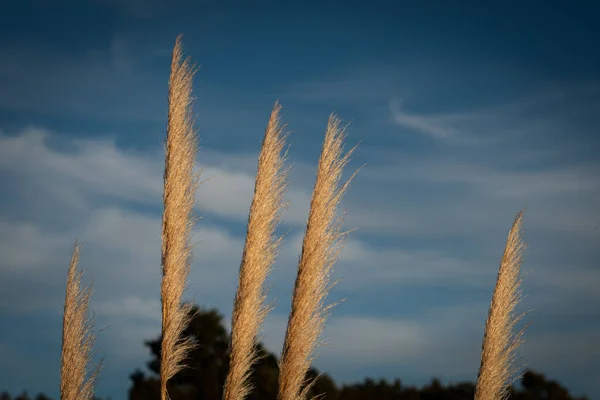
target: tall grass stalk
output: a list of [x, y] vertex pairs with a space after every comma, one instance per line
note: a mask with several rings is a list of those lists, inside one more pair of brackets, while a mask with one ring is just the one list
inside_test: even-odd
[[522, 318], [523, 314], [517, 315], [514, 310], [521, 297], [520, 285], [522, 281], [520, 271], [525, 245], [522, 239], [521, 227], [523, 218], [523, 212], [519, 212], [516, 217], [508, 236], [503, 257], [500, 265], [495, 288], [488, 314], [482, 346], [481, 361], [476, 389], [475, 400], [504, 400], [508, 398], [509, 390], [515, 370], [514, 363], [516, 349], [523, 341], [524, 329], [513, 334], [515, 326]]
[[78, 265], [80, 253], [80, 247], [75, 244], [68, 272], [63, 317], [60, 393], [61, 400], [93, 400], [94, 386], [101, 366], [100, 362], [93, 372], [88, 376], [94, 341], [95, 337], [92, 331], [93, 323], [89, 316], [88, 309], [91, 293], [91, 286], [87, 286], [82, 283], [82, 271], [78, 269]]
[[339, 183], [343, 169], [355, 147], [342, 156], [345, 131], [340, 126], [340, 120], [332, 115], [329, 119], [324, 143], [318, 165], [316, 181], [313, 192], [307, 224], [300, 257], [291, 308], [280, 364], [278, 399], [283, 400], [294, 400], [305, 399], [314, 381], [310, 382], [302, 388], [308, 370], [313, 359], [318, 337], [322, 332], [329, 308], [322, 305], [330, 288], [329, 279], [332, 268], [340, 253], [343, 237], [348, 233], [341, 231], [342, 218], [336, 218], [337, 207], [353, 176], [340, 188]]
[[264, 303], [266, 296], [263, 290], [263, 284], [276, 257], [281, 238], [277, 239], [274, 234], [283, 206], [283, 197], [286, 186], [286, 178], [288, 171], [283, 169], [285, 156], [282, 152], [285, 145], [286, 136], [280, 123], [279, 114], [281, 107], [277, 102], [272, 111], [265, 133], [258, 163], [254, 194], [250, 210], [245, 244], [240, 269], [238, 287], [235, 299], [232, 320], [230, 364], [224, 392], [223, 400], [243, 400], [253, 388], [248, 381], [252, 365], [257, 359], [257, 336], [261, 325], [269, 310]]
[[161, 292], [162, 312], [162, 336], [160, 374], [161, 386], [161, 400], [168, 400], [167, 381], [183, 368], [182, 362], [193, 345], [189, 338], [182, 339], [181, 334], [189, 322], [191, 304], [182, 304], [181, 300], [186, 284], [191, 262], [191, 253], [190, 236], [194, 221], [192, 214], [199, 177], [193, 170], [198, 147], [198, 142], [191, 113], [192, 96], [192, 83], [195, 72], [188, 58], [182, 59], [181, 35], [177, 37], [172, 56], [171, 72], [169, 82], [167, 138], [165, 145], [165, 158], [162, 229], [162, 250], [161, 254], [162, 276]]

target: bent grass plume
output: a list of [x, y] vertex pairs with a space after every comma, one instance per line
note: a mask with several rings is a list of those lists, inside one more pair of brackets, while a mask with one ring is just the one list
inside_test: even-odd
[[338, 184], [343, 170], [355, 148], [342, 155], [345, 133], [338, 118], [332, 115], [329, 120], [324, 143], [318, 165], [316, 181], [313, 192], [305, 235], [303, 242], [286, 334], [280, 364], [278, 399], [283, 400], [304, 399], [314, 382], [310, 382], [302, 389], [306, 375], [312, 361], [317, 340], [322, 332], [329, 307], [324, 307], [323, 302], [330, 288], [329, 278], [333, 265], [337, 259], [341, 249], [342, 241], [347, 232], [341, 232], [341, 218], [336, 218], [337, 207], [350, 182], [356, 173], [340, 188]]
[[162, 231], [162, 250], [161, 254], [162, 276], [161, 292], [162, 312], [162, 336], [160, 374], [161, 386], [161, 400], [168, 400], [167, 381], [183, 368], [182, 362], [193, 345], [191, 339], [182, 337], [182, 333], [190, 320], [191, 304], [182, 304], [181, 300], [186, 284], [191, 262], [191, 253], [190, 236], [194, 222], [192, 214], [199, 177], [193, 170], [198, 147], [197, 138], [191, 113], [192, 96], [192, 82], [195, 71], [191, 66], [188, 58], [182, 60], [181, 34], [177, 38], [173, 53], [169, 83], [167, 136], [165, 146], [165, 158]]
[[[174, 45], [169, 83], [168, 118], [165, 152], [161, 258], [162, 276], [161, 288], [162, 328], [160, 371], [161, 400], [168, 400], [167, 382], [183, 368], [183, 362], [193, 345], [191, 339], [183, 338], [182, 334], [191, 317], [191, 304], [182, 303], [182, 295], [187, 283], [191, 260], [190, 234], [195, 221], [192, 215], [199, 175], [193, 171], [198, 148], [198, 141], [191, 112], [193, 77], [196, 71], [187, 58], [182, 59], [181, 34]], [[343, 185], [339, 184], [343, 170], [355, 148], [343, 154], [345, 133], [338, 118], [332, 115], [329, 119], [324, 142], [319, 161], [292, 299], [292, 303], [279, 368], [278, 400], [304, 400], [315, 381], [307, 382], [306, 377], [329, 310], [323, 303], [331, 286], [329, 279], [347, 233], [341, 231], [342, 218], [336, 215], [339, 203], [355, 173]], [[252, 366], [257, 359], [257, 334], [269, 310], [265, 303], [264, 281], [272, 266], [282, 239], [275, 237], [275, 230], [280, 220], [289, 169], [283, 167], [287, 153], [282, 154], [287, 137], [280, 123], [280, 105], [276, 102], [265, 132], [257, 170], [254, 195], [250, 209], [246, 236], [232, 318], [230, 366], [224, 389], [223, 400], [244, 400], [253, 388], [249, 378]], [[520, 298], [520, 268], [524, 246], [520, 234], [523, 212], [516, 217], [508, 237], [486, 323], [475, 400], [505, 400], [508, 394], [515, 352], [522, 339], [523, 329], [514, 335], [512, 330], [523, 315], [515, 316], [514, 309]], [[91, 400], [100, 365], [86, 379], [94, 340], [88, 315], [91, 288], [81, 284], [81, 272], [77, 269], [80, 248], [75, 245], [68, 273], [63, 319], [60, 395], [62, 400]]]
[[232, 319], [230, 364], [224, 390], [223, 400], [240, 400], [245, 398], [253, 388], [248, 381], [252, 365], [257, 359], [257, 334], [269, 310], [264, 304], [266, 296], [262, 289], [264, 281], [276, 257], [281, 238], [275, 239], [274, 232], [280, 218], [280, 213], [284, 205], [282, 201], [286, 185], [287, 170], [282, 169], [286, 157], [282, 153], [285, 143], [286, 136], [280, 123], [279, 114], [281, 107], [277, 102], [272, 111], [265, 133], [258, 163], [254, 195], [249, 214], [246, 238], [239, 275], [239, 282], [234, 304]]
[[521, 229], [523, 217], [523, 212], [519, 212], [516, 217], [508, 236], [503, 257], [500, 265], [495, 288], [488, 314], [482, 346], [481, 362], [475, 396], [475, 400], [503, 400], [507, 398], [509, 393], [509, 388], [513, 381], [510, 377], [515, 373], [514, 362], [516, 349], [523, 341], [523, 330], [513, 334], [514, 327], [522, 318], [524, 314], [516, 315], [515, 308], [521, 298], [520, 286], [522, 279], [520, 275], [520, 267], [522, 262], [525, 245], [522, 240]]
[[91, 295], [91, 286], [82, 285], [82, 271], [78, 269], [80, 247], [75, 244], [68, 272], [63, 317], [63, 323], [61, 361], [60, 400], [92, 400], [94, 387], [101, 366], [100, 362], [87, 379], [95, 337], [92, 331], [93, 323], [89, 317], [88, 308]]

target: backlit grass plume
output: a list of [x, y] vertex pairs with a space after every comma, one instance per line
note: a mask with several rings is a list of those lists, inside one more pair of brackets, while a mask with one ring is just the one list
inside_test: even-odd
[[279, 113], [281, 108], [277, 102], [272, 111], [265, 133], [259, 158], [253, 199], [250, 210], [245, 245], [241, 262], [238, 287], [235, 299], [232, 320], [230, 364], [223, 397], [226, 400], [243, 400], [253, 388], [248, 381], [252, 365], [257, 359], [256, 345], [259, 329], [269, 309], [264, 305], [265, 295], [263, 288], [263, 283], [275, 259], [281, 239], [275, 237], [274, 232], [280, 218], [280, 213], [284, 205], [282, 201], [286, 185], [286, 176], [288, 171], [283, 169], [285, 156], [282, 152], [285, 145], [286, 136], [280, 123]]
[[510, 385], [512, 384], [515, 370], [514, 363], [516, 349], [523, 341], [523, 330], [514, 333], [515, 324], [524, 316], [515, 314], [515, 307], [520, 300], [521, 294], [519, 287], [521, 283], [520, 268], [522, 262], [525, 245], [522, 240], [521, 228], [523, 217], [523, 212], [519, 212], [516, 217], [508, 236], [503, 257], [501, 262], [485, 328], [485, 332], [482, 347], [481, 361], [475, 397], [476, 400], [502, 400], [507, 399]]
[[80, 247], [75, 244], [68, 272], [63, 317], [61, 367], [60, 394], [61, 400], [92, 400], [95, 382], [100, 368], [100, 363], [88, 378], [89, 369], [95, 337], [92, 331], [93, 322], [89, 317], [88, 308], [91, 295], [91, 286], [82, 285], [82, 271], [78, 269]]
[[167, 136], [165, 146], [165, 158], [162, 229], [162, 251], [161, 255], [162, 275], [161, 293], [162, 309], [162, 337], [160, 370], [161, 388], [161, 400], [168, 400], [167, 381], [183, 368], [182, 361], [192, 347], [192, 342], [188, 339], [182, 339], [181, 334], [189, 322], [191, 305], [181, 303], [181, 298], [185, 288], [190, 267], [191, 257], [190, 235], [194, 222], [192, 215], [198, 181], [198, 175], [193, 172], [198, 146], [191, 110], [192, 99], [191, 95], [193, 77], [195, 72], [188, 59], [182, 60], [182, 51], [181, 36], [178, 36], [173, 52], [169, 83]]
[[339, 183], [343, 169], [354, 149], [342, 156], [345, 131], [340, 126], [340, 120], [332, 115], [329, 120], [324, 143], [318, 165], [316, 181], [313, 192], [308, 220], [300, 257], [290, 313], [280, 364], [278, 399], [283, 400], [297, 400], [305, 398], [314, 381], [309, 383], [302, 389], [307, 372], [313, 359], [318, 337], [322, 332], [329, 307], [324, 307], [323, 303], [330, 286], [329, 281], [330, 273], [341, 249], [342, 239], [347, 233], [340, 230], [342, 221], [336, 214], [338, 205], [352, 177], [340, 188]]

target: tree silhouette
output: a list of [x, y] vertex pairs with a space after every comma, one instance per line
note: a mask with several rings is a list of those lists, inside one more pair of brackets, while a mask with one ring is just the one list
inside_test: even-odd
[[516, 393], [513, 398], [516, 400], [535, 400], [539, 399], [548, 400], [587, 400], [587, 397], [572, 397], [567, 389], [554, 380], [547, 380], [545, 375], [529, 370], [522, 375], [521, 381], [522, 391]]
[[[169, 383], [169, 392], [173, 400], [222, 400], [223, 387], [228, 370], [229, 354], [229, 335], [222, 321], [222, 315], [216, 310], [203, 310], [195, 305], [192, 310], [193, 317], [189, 326], [183, 334], [194, 339], [197, 345], [190, 353], [186, 363], [189, 367], [177, 374]], [[312, 368], [307, 372], [307, 379], [317, 379], [308, 396], [318, 396], [326, 400], [352, 400], [367, 399], [392, 400], [473, 400], [475, 392], [475, 383], [466, 382], [444, 385], [438, 378], [433, 378], [430, 383], [420, 388], [403, 386], [399, 378], [390, 383], [384, 379], [377, 381], [368, 377], [361, 383], [348, 385], [338, 388], [330, 377]], [[570, 395], [568, 390], [553, 380], [547, 380], [544, 375], [531, 371], [526, 371], [520, 380], [521, 388], [513, 387], [509, 393], [509, 400], [588, 400], [584, 397], [577, 398]], [[257, 348], [260, 358], [251, 370], [251, 381], [255, 387], [246, 400], [277, 400], [278, 359], [259, 343]], [[152, 359], [146, 364], [153, 375], [147, 376], [139, 370], [130, 375], [133, 384], [129, 392], [130, 400], [159, 400], [160, 342], [161, 338], [144, 342], [150, 350]]]
[[[222, 400], [223, 389], [229, 366], [229, 335], [222, 321], [222, 316], [216, 309], [204, 310], [195, 305], [191, 310], [192, 320], [183, 335], [194, 339], [196, 345], [185, 361], [186, 368], [174, 376], [169, 383], [169, 394], [173, 400]], [[257, 346], [259, 357], [251, 372], [251, 381], [254, 387], [247, 400], [276, 400], [278, 385], [278, 362], [276, 356], [267, 351], [260, 342]], [[159, 400], [159, 384], [161, 337], [144, 342], [150, 350], [152, 358], [146, 365], [153, 375], [148, 377], [141, 370], [137, 370], [129, 376], [133, 384], [129, 392], [129, 400]], [[318, 378], [309, 393], [313, 396], [319, 395], [326, 399], [336, 399], [337, 389], [332, 379], [312, 368], [307, 372], [307, 379]]]
[[[23, 393], [13, 398], [8, 392], [4, 392], [0, 393], [0, 400], [32, 400], [32, 399], [28, 394], [26, 390]], [[53, 399], [47, 396], [42, 393], [39, 393], [38, 395], [33, 398], [35, 400], [51, 400]], [[94, 400], [102, 400], [99, 398], [94, 396]]]
[[[196, 346], [185, 361], [188, 368], [181, 371], [169, 382], [169, 393], [172, 400], [222, 400], [223, 388], [229, 365], [229, 335], [222, 322], [223, 316], [216, 310], [204, 310], [196, 306], [192, 310], [192, 321], [183, 334], [196, 340]], [[375, 380], [371, 378], [365, 378], [363, 382], [343, 385], [340, 389], [329, 376], [311, 368], [307, 374], [307, 379], [318, 378], [309, 393], [309, 397], [318, 396], [325, 400], [361, 400], [365, 399], [392, 400], [473, 400], [475, 392], [475, 384], [470, 382], [457, 383], [445, 385], [437, 378], [433, 378], [430, 383], [420, 388], [413, 386], [404, 386], [399, 378], [389, 383], [386, 379]], [[573, 397], [566, 388], [554, 380], [547, 379], [543, 374], [529, 370], [523, 374], [518, 384], [512, 387], [509, 393], [509, 400], [587, 400], [586, 397]], [[278, 359], [259, 342], [257, 349], [260, 357], [251, 372], [251, 381], [254, 387], [246, 400], [277, 400], [278, 378]], [[132, 384], [129, 390], [129, 400], [160, 400], [160, 383], [158, 377], [160, 369], [160, 336], [154, 340], [144, 342], [151, 354], [151, 359], [147, 364], [149, 375], [137, 369], [129, 376]], [[25, 390], [22, 394], [12, 397], [8, 392], [0, 393], [0, 400], [32, 400]], [[32, 399], [39, 400], [53, 400], [41, 393]]]
[[[377, 384], [373, 379], [366, 378], [363, 383], [358, 384], [346, 385], [340, 390], [338, 400], [351, 400], [368, 399], [391, 400], [473, 400], [475, 392], [475, 384], [467, 382], [444, 386], [438, 379], [434, 378], [430, 384], [426, 385], [420, 390], [414, 387], [403, 387], [398, 379], [391, 384], [384, 380], [380, 380]], [[521, 380], [521, 389], [512, 388], [509, 393], [509, 400], [586, 400], [586, 397], [574, 397], [569, 394], [568, 390], [552, 380], [548, 380], [541, 374], [531, 371], [526, 371]]]

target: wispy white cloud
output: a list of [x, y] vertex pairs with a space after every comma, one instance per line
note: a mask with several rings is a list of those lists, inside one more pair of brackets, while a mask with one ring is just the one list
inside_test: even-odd
[[[52, 182], [60, 190], [66, 186], [70, 187], [72, 202], [91, 201], [98, 196], [108, 197], [120, 201], [133, 201], [139, 204], [160, 206], [162, 191], [162, 173], [163, 165], [162, 156], [158, 151], [144, 154], [125, 151], [117, 148], [113, 140], [73, 140], [74, 152], [60, 152], [50, 149], [46, 142], [50, 133], [36, 128], [31, 128], [24, 131], [22, 135], [8, 136], [0, 135], [0, 169], [26, 172], [39, 178], [44, 176], [45, 182]], [[201, 213], [206, 212], [239, 221], [246, 221], [253, 192], [255, 166], [249, 171], [245, 162], [236, 170], [200, 163], [196, 169], [202, 172], [201, 179], [206, 180], [198, 190], [197, 210]], [[306, 190], [290, 185], [285, 197], [291, 202], [283, 220], [294, 225], [305, 223], [310, 199]], [[248, 156], [243, 154], [241, 158], [245, 160]]]
[[[467, 287], [475, 287], [488, 286], [496, 272], [494, 268], [483, 268], [479, 265], [434, 249], [419, 250], [405, 246], [400, 241], [396, 244], [383, 247], [376, 247], [366, 243], [354, 236], [344, 241], [344, 246], [341, 252], [339, 264], [334, 273], [335, 278], [341, 279], [340, 284], [349, 292], [366, 288], [376, 288], [394, 290], [399, 288], [417, 285], [457, 285]], [[282, 247], [280, 256], [288, 263], [292, 264], [300, 253], [303, 232], [299, 232], [287, 238]], [[294, 271], [289, 269], [285, 276], [279, 279], [292, 280]]]
[[597, 115], [597, 110], [600, 105], [600, 84], [595, 80], [564, 85], [560, 88], [545, 88], [505, 103], [493, 106], [471, 108], [464, 111], [454, 112], [428, 112], [416, 113], [407, 111], [405, 105], [410, 99], [394, 97], [389, 103], [390, 120], [396, 126], [429, 136], [446, 144], [463, 145], [479, 145], [496, 146], [509, 143], [514, 144], [535, 139], [547, 141], [559, 132], [564, 138], [564, 129], [572, 130], [574, 126], [583, 130], [594, 129], [588, 125]]
[[421, 133], [429, 135], [437, 139], [446, 139], [455, 138], [459, 134], [455, 129], [443, 125], [443, 118], [435, 116], [425, 116], [413, 114], [403, 110], [402, 103], [399, 99], [395, 99], [390, 102], [390, 110], [392, 115], [392, 119], [395, 124]]
[[[480, 165], [464, 165], [452, 162], [434, 164], [412, 158], [399, 165], [368, 167], [361, 172], [363, 191], [360, 178], [349, 193], [347, 226], [360, 229], [347, 243], [343, 255], [345, 268], [339, 271], [349, 285], [394, 285], [442, 282], [476, 286], [493, 274], [493, 269], [481, 269], [479, 264], [487, 255], [480, 250], [468, 259], [448, 247], [416, 249], [403, 245], [399, 238], [396, 245], [374, 246], [361, 240], [373, 233], [425, 238], [452, 235], [466, 243], [472, 240], [481, 247], [483, 239], [496, 248], [504, 241], [507, 227], [515, 211], [528, 206], [527, 223], [532, 231], [550, 230], [567, 235], [577, 234], [578, 240], [588, 242], [596, 195], [600, 192], [593, 175], [594, 166], [530, 172], [503, 171]], [[53, 197], [55, 213], [69, 217], [71, 204], [62, 202], [60, 187], [68, 187], [84, 205], [80, 217], [87, 222], [55, 234], [56, 241], [68, 241], [68, 247], [75, 235], [90, 244], [112, 249], [123, 254], [136, 253], [136, 262], [147, 265], [155, 263], [157, 258], [162, 165], [159, 153], [137, 153], [120, 149], [111, 141], [76, 140], [70, 152], [60, 152], [45, 145], [48, 132], [30, 129], [20, 135], [0, 137], [0, 168], [25, 175], [31, 185], [48, 184], [44, 189], [59, 188]], [[213, 178], [202, 185], [198, 193], [198, 212], [226, 217], [240, 228], [235, 237], [225, 229], [200, 224], [194, 236], [205, 263], [218, 263], [226, 253], [232, 266], [241, 252], [243, 225], [246, 219], [254, 184], [254, 169], [248, 170], [249, 161], [239, 163], [239, 169], [205, 165], [203, 178]], [[288, 263], [294, 263], [300, 250], [301, 237], [308, 210], [310, 186], [300, 188], [292, 183], [288, 195], [291, 205], [284, 218], [295, 230], [281, 251]], [[51, 247], [56, 245], [55, 241], [43, 241], [44, 235], [36, 225], [19, 222], [20, 226], [6, 225], [5, 234], [8, 243], [13, 239], [19, 243], [8, 244], [7, 254], [41, 241]], [[156, 206], [152, 214], [142, 214], [122, 205], [123, 201]], [[392, 202], [386, 187], [399, 186], [419, 185], [409, 193], [395, 192]], [[377, 275], [365, 270], [365, 265], [376, 265]], [[235, 276], [235, 267], [226, 275]], [[98, 196], [106, 199], [97, 204]], [[237, 245], [239, 252], [231, 252]]]

